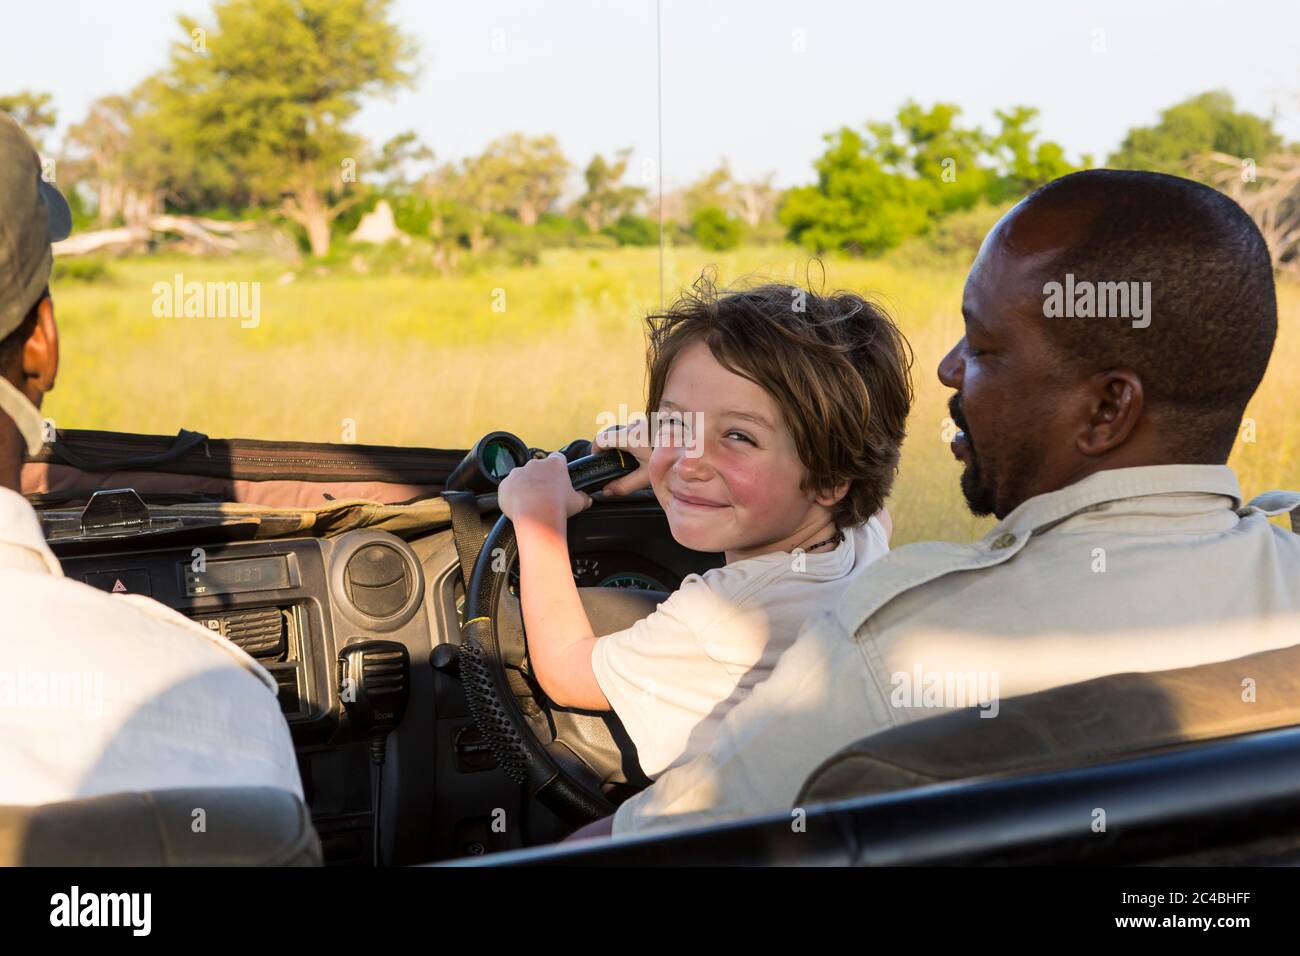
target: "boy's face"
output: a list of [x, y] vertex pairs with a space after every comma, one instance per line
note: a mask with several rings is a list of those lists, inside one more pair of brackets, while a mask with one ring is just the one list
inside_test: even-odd
[[[764, 388], [720, 365], [704, 341], [685, 347], [673, 364], [666, 379], [649, 466], [653, 489], [667, 516], [674, 538], [685, 546], [699, 551], [725, 552], [728, 562], [807, 544], [807, 533], [819, 531], [830, 517], [826, 507], [837, 499], [799, 490], [806, 472], [777, 403]], [[703, 433], [683, 435], [688, 426]]]

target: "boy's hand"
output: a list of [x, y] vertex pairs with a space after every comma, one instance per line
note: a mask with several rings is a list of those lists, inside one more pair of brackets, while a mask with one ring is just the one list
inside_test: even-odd
[[647, 419], [641, 419], [625, 427], [614, 426], [598, 432], [592, 441], [592, 454], [611, 449], [620, 449], [632, 455], [638, 462], [637, 470], [606, 484], [602, 490], [604, 494], [612, 496], [626, 495], [651, 485], [648, 464], [653, 447]]
[[573, 515], [585, 510], [592, 504], [590, 496], [573, 488], [564, 455], [557, 451], [542, 459], [534, 459], [511, 470], [501, 482], [498, 489], [498, 504], [503, 514], [518, 524], [521, 520], [535, 519], [559, 525]]

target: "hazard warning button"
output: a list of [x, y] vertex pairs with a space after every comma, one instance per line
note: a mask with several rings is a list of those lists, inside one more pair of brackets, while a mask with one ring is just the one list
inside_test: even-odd
[[112, 593], [128, 593], [152, 596], [150, 573], [144, 569], [124, 569], [122, 570], [88, 573], [85, 577], [85, 582], [93, 587]]

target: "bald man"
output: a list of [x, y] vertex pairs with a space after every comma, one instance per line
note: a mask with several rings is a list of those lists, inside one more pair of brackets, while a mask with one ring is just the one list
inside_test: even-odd
[[974, 513], [1000, 519], [984, 538], [971, 544], [929, 542], [903, 547], [860, 573], [838, 606], [810, 620], [768, 679], [727, 716], [710, 751], [662, 775], [651, 788], [622, 806], [613, 820], [614, 835], [789, 810], [808, 774], [833, 752], [871, 733], [971, 705], [996, 719], [1000, 699], [1123, 672], [1151, 672], [1227, 660], [1300, 642], [1300, 538], [1267, 520], [1289, 511], [1296, 528], [1300, 495], [1276, 491], [1247, 504], [1227, 462], [1245, 409], [1268, 364], [1277, 326], [1274, 281], [1265, 242], [1249, 217], [1227, 197], [1198, 183], [1153, 173], [1092, 170], [1053, 181], [1010, 210], [988, 235], [969, 274], [964, 297], [965, 333], [939, 365], [939, 379], [950, 389], [963, 494]]

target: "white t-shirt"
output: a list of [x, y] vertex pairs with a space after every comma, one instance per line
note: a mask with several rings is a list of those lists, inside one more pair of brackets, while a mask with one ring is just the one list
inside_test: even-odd
[[625, 630], [601, 638], [594, 647], [592, 661], [595, 678], [637, 748], [640, 765], [649, 777], [657, 775], [673, 764], [707, 750], [724, 715], [770, 674], [782, 652], [793, 642], [808, 615], [835, 607], [852, 571], [877, 559], [888, 552], [888, 535], [876, 517], [850, 531], [832, 552], [801, 554], [778, 552], [740, 561], [685, 578], [680, 586], [655, 612]]
[[15, 491], [0, 487], [0, 805], [33, 805], [120, 792], [189, 787], [272, 786], [303, 795], [289, 728], [278, 706], [275, 681], [261, 665], [231, 642], [147, 597], [123, 594], [111, 595], [67, 578], [43, 539], [37, 515]]

